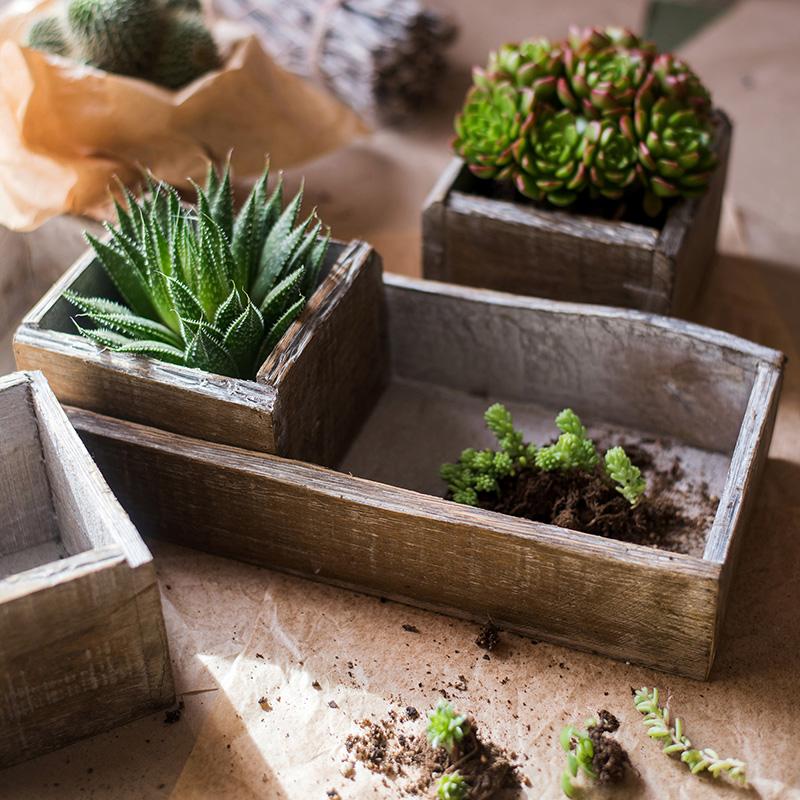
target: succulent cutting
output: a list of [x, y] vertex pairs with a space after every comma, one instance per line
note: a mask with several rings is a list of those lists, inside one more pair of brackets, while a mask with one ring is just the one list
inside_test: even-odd
[[[270, 195], [267, 190], [268, 168], [264, 171], [237, 216], [234, 212], [229, 170], [220, 174], [211, 166], [205, 188], [197, 187], [197, 206], [186, 207], [172, 185], [150, 181], [150, 192], [140, 201], [126, 191], [126, 206], [116, 203], [117, 225], [105, 224], [108, 235], [103, 241], [87, 234], [87, 238], [124, 303], [66, 292], [64, 296], [82, 313], [74, 322], [82, 334], [101, 346], [117, 352], [142, 355], [227, 376], [251, 379], [292, 322], [297, 318], [316, 287], [330, 238], [313, 213], [298, 223], [302, 190], [284, 207], [281, 180]], [[93, 327], [83, 324], [84, 318], [92, 321]]]
[[648, 215], [656, 218], [670, 199], [699, 196], [705, 191], [718, 160], [713, 148], [714, 128], [710, 93], [686, 62], [668, 53], [658, 54], [655, 45], [622, 28], [573, 28], [561, 43], [539, 38], [506, 45], [491, 53], [486, 68], [474, 68], [472, 87], [456, 120], [453, 147], [478, 178], [511, 182], [524, 197], [558, 207], [571, 207], [582, 198], [617, 201], [635, 195]]
[[500, 494], [502, 480], [517, 477], [521, 472], [538, 470], [545, 472], [580, 472], [593, 476], [599, 468], [602, 476], [633, 508], [638, 505], [646, 491], [646, 483], [639, 469], [633, 465], [622, 447], [613, 447], [606, 452], [601, 468], [597, 449], [577, 415], [570, 409], [564, 409], [556, 417], [556, 425], [561, 433], [556, 441], [551, 444], [540, 447], [524, 442], [522, 433], [514, 428], [512, 416], [502, 404], [491, 405], [484, 415], [487, 426], [497, 439], [499, 450], [465, 448], [458, 462], [441, 465], [440, 475], [447, 483], [450, 496], [458, 503], [477, 506], [482, 496]]
[[69, 0], [60, 15], [39, 18], [29, 29], [27, 43], [33, 48], [64, 57], [68, 57], [109, 72], [146, 79], [170, 89], [178, 89], [220, 65], [220, 57], [213, 37], [203, 22], [199, 0]]

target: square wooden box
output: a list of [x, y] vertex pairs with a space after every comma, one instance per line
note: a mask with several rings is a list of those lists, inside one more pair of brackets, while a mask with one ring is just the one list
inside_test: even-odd
[[174, 702], [174, 690], [158, 586], [150, 553], [101, 476], [40, 373], [15, 373], [0, 380], [0, 667], [0, 768], [124, 723]]
[[683, 200], [671, 206], [662, 229], [537, 207], [529, 202], [494, 199], [480, 193], [485, 182], [475, 177], [460, 158], [453, 159], [426, 200], [423, 212], [422, 274], [430, 279], [564, 301], [603, 304], [678, 316], [686, 315], [698, 294], [714, 256], [731, 140], [731, 124], [725, 114], [717, 110], [715, 147], [720, 161], [706, 193], [700, 198]]
[[[632, 311], [548, 301], [386, 275], [385, 286], [391, 349], [391, 381], [336, 470], [189, 439], [76, 410], [71, 418], [137, 524], [150, 533], [189, 546], [479, 621], [491, 617], [501, 628], [698, 678], [707, 677], [714, 658], [736, 552], [769, 445], [781, 380], [783, 355], [729, 335], [675, 320]], [[707, 480], [721, 501], [696, 555], [660, 551], [445, 501], [437, 469], [467, 446], [489, 445], [481, 413], [497, 399], [509, 405], [519, 426], [537, 442], [552, 434], [555, 412], [571, 405], [592, 428], [607, 424], [622, 438], [641, 432], [674, 440], [673, 452], [685, 453], [688, 477]]]
[[259, 370], [256, 380], [239, 380], [145, 358], [106, 351], [77, 334], [72, 318], [78, 313], [62, 296], [65, 289], [107, 297], [117, 296], [111, 283], [91, 251], [75, 264], [24, 319], [13, 341], [18, 369], [41, 369], [60, 402], [206, 440], [328, 464], [336, 464], [385, 381], [385, 339], [380, 257], [369, 245], [354, 240], [349, 245], [333, 242], [323, 269], [323, 279], [298, 320], [292, 325]]

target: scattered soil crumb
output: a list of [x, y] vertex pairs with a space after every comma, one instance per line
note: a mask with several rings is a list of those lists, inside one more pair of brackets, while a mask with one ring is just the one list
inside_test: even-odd
[[320, 691], [322, 690], [321, 684], [316, 680], [311, 683], [313, 689]]
[[458, 769], [471, 785], [471, 797], [489, 800], [514, 797], [521, 784], [513, 758], [500, 748], [480, 737], [476, 723], [470, 718], [470, 730], [450, 757], [443, 748], [433, 749], [429, 744], [423, 727], [418, 720], [421, 715], [412, 707], [407, 707], [403, 717], [391, 708], [386, 718], [379, 721], [365, 719], [358, 723], [360, 732], [347, 736], [344, 777], [353, 777], [353, 762], [360, 762], [365, 768], [393, 782], [397, 797], [417, 797], [426, 795], [446, 770], [458, 763]]
[[331, 800], [342, 800], [341, 796], [336, 789], [329, 789], [326, 793], [327, 797]]
[[328, 701], [328, 706], [332, 709], [338, 709], [339, 707], [337, 703], [333, 700]]
[[164, 723], [169, 725], [174, 724], [180, 721], [185, 705], [184, 701], [180, 700], [175, 708], [165, 712]]
[[603, 784], [619, 783], [624, 780], [627, 767], [631, 764], [627, 753], [617, 741], [610, 736], [619, 728], [619, 722], [615, 716], [606, 710], [600, 710], [598, 714], [598, 724], [588, 727], [588, 733], [593, 745], [594, 751], [592, 766], [597, 776], [598, 783]]
[[403, 630], [410, 633], [420, 633], [419, 629], [415, 626], [411, 624], [405, 623], [402, 626]]
[[267, 697], [263, 696], [258, 700], [258, 702], [261, 708], [266, 712], [272, 711], [272, 707]]
[[496, 625], [492, 622], [488, 621], [481, 630], [475, 641], [476, 645], [481, 648], [491, 652], [496, 648], [500, 640], [499, 636], [500, 631]]

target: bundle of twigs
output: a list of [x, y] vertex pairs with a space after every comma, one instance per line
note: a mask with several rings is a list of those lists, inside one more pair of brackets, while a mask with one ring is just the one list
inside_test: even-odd
[[438, 14], [424, 8], [418, 0], [213, 0], [216, 10], [227, 17], [254, 25], [267, 48], [286, 69], [318, 81], [356, 111], [375, 121], [396, 121], [420, 107], [431, 95], [444, 67], [444, 49], [454, 38], [456, 30], [452, 22]]

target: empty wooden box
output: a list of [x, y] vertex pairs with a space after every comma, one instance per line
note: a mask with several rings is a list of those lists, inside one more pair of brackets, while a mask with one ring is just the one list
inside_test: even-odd
[[369, 245], [355, 241], [348, 245], [333, 242], [324, 266], [322, 281], [298, 320], [289, 329], [259, 370], [256, 381], [234, 379], [141, 357], [107, 351], [78, 335], [72, 319], [77, 311], [62, 295], [65, 289], [113, 298], [117, 296], [104, 270], [91, 251], [78, 261], [24, 319], [14, 338], [15, 356], [19, 369], [41, 369], [61, 402], [207, 440], [329, 464], [336, 463], [385, 381], [384, 365], [385, 338], [381, 289], [381, 259]]
[[[391, 381], [336, 471], [186, 438], [76, 410], [71, 418], [137, 523], [148, 532], [186, 545], [479, 621], [492, 618], [501, 628], [702, 679], [708, 675], [719, 638], [735, 556], [769, 444], [781, 380], [783, 355], [729, 335], [682, 322], [632, 311], [568, 304], [389, 276], [385, 280], [391, 350]], [[446, 500], [439, 465], [457, 458], [463, 447], [491, 445], [481, 414], [494, 401], [504, 401], [527, 436], [540, 443], [554, 434], [554, 414], [567, 405], [576, 410], [593, 432], [610, 431], [612, 443], [643, 433], [645, 438], [670, 437], [661, 450], [670, 458], [681, 454], [686, 478], [719, 496], [718, 508], [691, 553], [665, 551], [516, 518]]]
[[0, 379], [0, 768], [137, 718], [173, 702], [174, 691], [159, 592], [150, 553], [101, 476], [40, 373], [16, 373]]
[[717, 110], [715, 147], [720, 161], [706, 193], [701, 198], [683, 200], [671, 206], [662, 227], [609, 220], [540, 207], [524, 200], [496, 199], [486, 195], [487, 182], [476, 178], [459, 158], [453, 159], [428, 197], [423, 210], [423, 274], [430, 279], [566, 301], [604, 304], [678, 316], [685, 315], [699, 292], [714, 256], [731, 139], [731, 126], [727, 117]]

